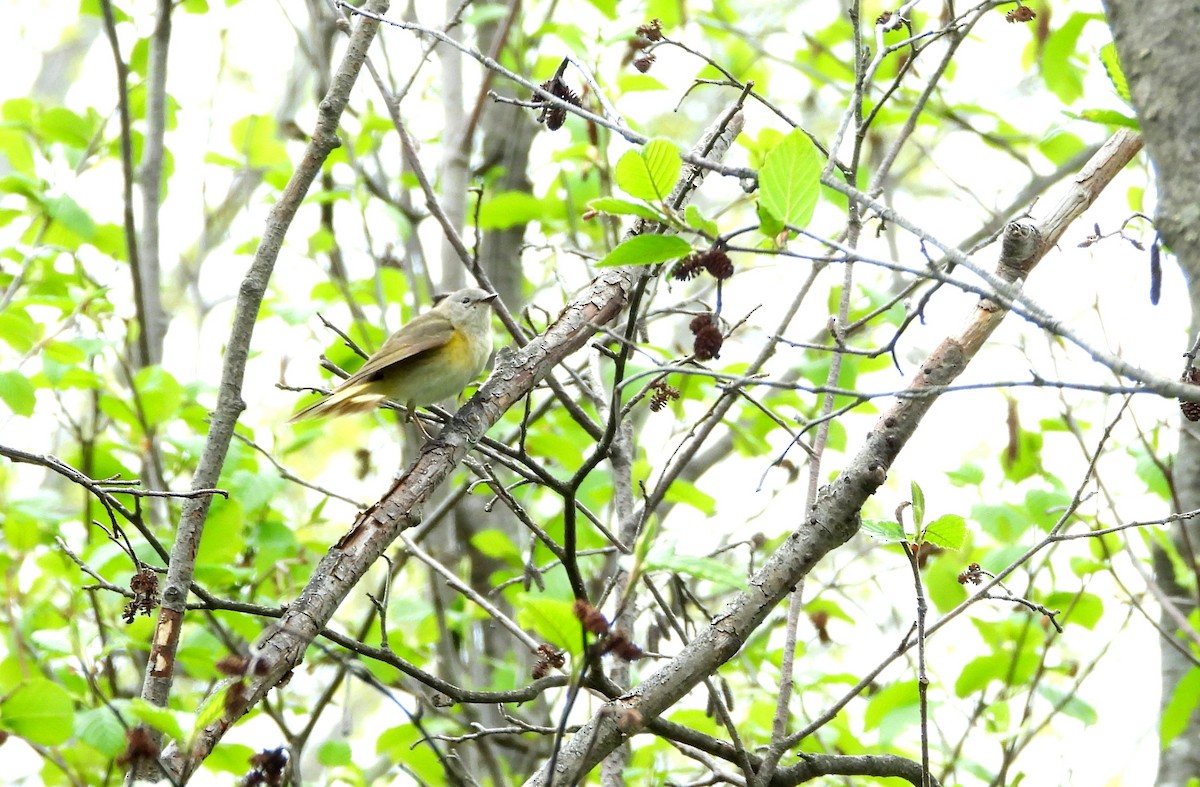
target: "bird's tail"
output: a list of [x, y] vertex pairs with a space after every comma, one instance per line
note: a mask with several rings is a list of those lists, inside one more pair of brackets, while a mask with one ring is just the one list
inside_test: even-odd
[[328, 396], [297, 412], [289, 418], [289, 424], [303, 420], [329, 416], [337, 416], [367, 412], [374, 409], [388, 397], [372, 388], [369, 381], [363, 381], [336, 390]]

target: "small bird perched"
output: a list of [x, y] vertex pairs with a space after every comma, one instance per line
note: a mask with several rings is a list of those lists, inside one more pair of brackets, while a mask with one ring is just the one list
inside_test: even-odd
[[357, 371], [338, 386], [325, 398], [295, 413], [288, 421], [293, 422], [310, 418], [368, 412], [388, 398], [405, 403], [410, 417], [416, 405], [426, 405], [458, 394], [482, 372], [492, 350], [492, 329], [490, 303], [497, 295], [478, 288], [465, 288], [454, 292], [437, 303], [432, 309], [400, 327]]

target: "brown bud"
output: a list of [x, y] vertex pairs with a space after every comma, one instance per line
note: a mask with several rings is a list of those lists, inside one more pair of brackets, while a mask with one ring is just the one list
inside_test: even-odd
[[636, 34], [652, 42], [656, 42], [663, 39], [662, 26], [662, 20], [655, 18], [649, 22], [637, 27]]
[[598, 636], [606, 634], [609, 630], [609, 624], [606, 618], [595, 608], [583, 599], [577, 599], [574, 603], [574, 612], [577, 618], [582, 622], [583, 626], [588, 632]]
[[122, 768], [139, 761], [156, 759], [160, 752], [160, 748], [154, 741], [148, 729], [142, 726], [129, 728], [126, 732], [127, 745], [125, 750], [116, 758], [115, 764]]
[[611, 652], [625, 661], [633, 661], [642, 657], [645, 653], [640, 647], [631, 641], [626, 633], [622, 631], [616, 631], [609, 635], [604, 642], [601, 651], [603, 653]]
[[1019, 4], [1017, 8], [1007, 12], [1005, 16], [1008, 23], [1023, 23], [1031, 21], [1035, 19], [1037, 15], [1030, 7]]
[[654, 392], [651, 398], [649, 406], [652, 412], [658, 412], [665, 408], [669, 402], [680, 398], [680, 391], [677, 389], [660, 381], [653, 384], [651, 387]]
[[821, 644], [829, 644], [833, 641], [827, 629], [830, 616], [828, 612], [824, 610], [816, 610], [809, 614], [810, 621], [816, 630]]
[[984, 573], [978, 563], [971, 563], [966, 569], [958, 575], [958, 583], [965, 585], [969, 583], [977, 585], [982, 584]]
[[232, 684], [227, 688], [224, 699], [224, 705], [225, 715], [229, 718], [237, 719], [246, 711], [246, 685], [244, 681], [240, 680]]
[[227, 676], [240, 676], [245, 674], [247, 667], [249, 663], [249, 659], [239, 654], [229, 654], [216, 662], [216, 667], [218, 671]]
[[564, 653], [548, 644], [544, 643], [537, 647], [537, 660], [532, 669], [532, 678], [539, 679], [546, 677], [553, 668], [561, 668], [565, 662]]
[[686, 281], [691, 279], [698, 275], [705, 265], [700, 254], [694, 253], [686, 256], [679, 260], [672, 268], [670, 274], [672, 278], [681, 281]]

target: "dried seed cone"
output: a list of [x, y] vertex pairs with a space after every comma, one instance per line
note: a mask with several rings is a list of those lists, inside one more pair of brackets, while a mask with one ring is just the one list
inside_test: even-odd
[[693, 353], [696, 360], [703, 361], [718, 358], [723, 342], [723, 337], [715, 319], [715, 315], [709, 314], [704, 314], [693, 318], [689, 326], [695, 337], [693, 347]]
[[734, 268], [731, 260], [728, 255], [722, 250], [718, 248], [714, 248], [704, 255], [704, 264], [707, 271], [715, 278], [719, 280], [724, 280], [730, 278], [734, 272]]
[[[1200, 403], [1196, 402], [1181, 401], [1180, 405], [1183, 415], [1190, 421], [1195, 422], [1200, 421]], [[1187, 370], [1182, 376], [1181, 381], [1182, 382], [1194, 385], [1200, 385], [1200, 368], [1189, 366]]]

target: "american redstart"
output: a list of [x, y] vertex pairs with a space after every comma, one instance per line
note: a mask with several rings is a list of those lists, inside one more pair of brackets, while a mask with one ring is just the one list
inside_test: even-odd
[[299, 411], [290, 418], [290, 422], [316, 417], [334, 416], [371, 411], [387, 398], [405, 403], [410, 418], [416, 405], [426, 405], [458, 394], [480, 374], [492, 352], [492, 327], [490, 303], [497, 295], [477, 288], [465, 288], [450, 294], [428, 311], [399, 328], [355, 373], [340, 384], [325, 398]]

